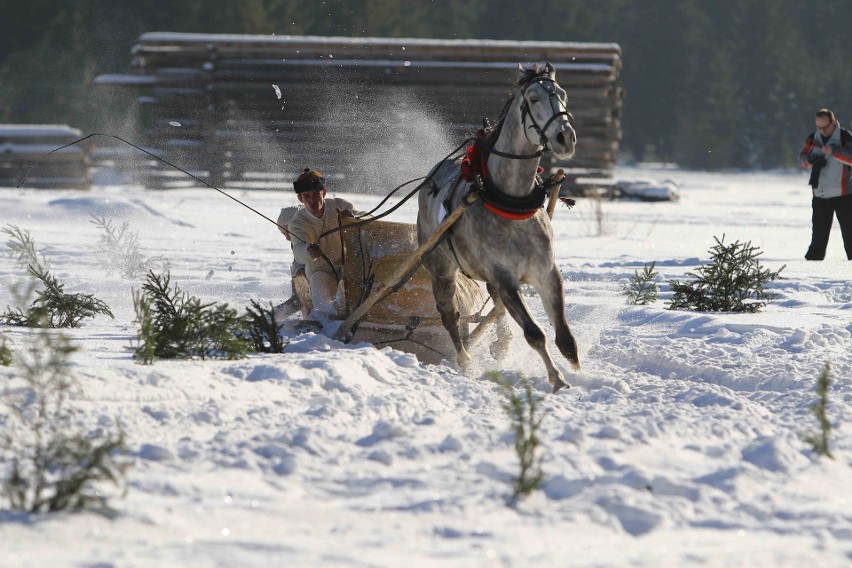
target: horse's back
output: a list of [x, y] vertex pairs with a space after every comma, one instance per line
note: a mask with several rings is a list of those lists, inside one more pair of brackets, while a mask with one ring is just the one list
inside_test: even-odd
[[[436, 165], [429, 173], [426, 179], [429, 180], [420, 188], [418, 204], [418, 231], [421, 242], [433, 234], [447, 213], [445, 202], [451, 190], [460, 183], [460, 160], [444, 160]], [[454, 208], [456, 204], [450, 204], [450, 209]]]

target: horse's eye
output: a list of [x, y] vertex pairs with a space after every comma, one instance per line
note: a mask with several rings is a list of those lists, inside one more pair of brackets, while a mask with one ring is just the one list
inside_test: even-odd
[[540, 99], [537, 97], [530, 97], [529, 101], [531, 104], [535, 104], [539, 102]]

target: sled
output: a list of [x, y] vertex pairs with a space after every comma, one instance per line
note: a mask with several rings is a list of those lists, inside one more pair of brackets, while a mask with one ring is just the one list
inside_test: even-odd
[[[330, 318], [332, 326], [310, 319], [285, 320], [283, 330], [285, 334], [312, 331], [330, 336], [345, 343], [367, 342], [379, 347], [389, 346], [413, 354], [423, 363], [439, 363], [443, 360], [453, 361], [456, 354], [449, 335], [443, 325], [435, 303], [430, 276], [420, 262], [423, 257], [475, 199], [471, 198], [464, 206], [451, 213], [436, 233], [422, 246], [418, 245], [416, 225], [371, 219], [366, 223], [362, 220], [344, 217], [340, 219], [343, 260], [341, 279], [343, 314]], [[472, 341], [493, 321], [493, 317], [479, 315], [487, 302], [487, 296], [480, 284], [464, 276], [459, 277], [457, 298], [463, 335]], [[470, 329], [478, 323], [479, 328]]]
[[[415, 224], [377, 220], [360, 226], [357, 220], [344, 218], [341, 223], [346, 228], [341, 233], [344, 255], [342, 280], [346, 314], [335, 337], [346, 342], [368, 342], [380, 347], [387, 345], [413, 354], [424, 363], [438, 363], [442, 360], [454, 361], [455, 351], [437, 310], [428, 273], [419, 263], [420, 256]], [[479, 283], [462, 276], [458, 286], [458, 300], [463, 330], [469, 335], [470, 327], [485, 320], [480, 314], [487, 297]]]

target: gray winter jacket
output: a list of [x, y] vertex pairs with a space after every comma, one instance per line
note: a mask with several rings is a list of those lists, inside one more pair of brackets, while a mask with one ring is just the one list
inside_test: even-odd
[[[844, 129], [838, 123], [833, 133], [825, 145], [832, 145], [832, 154], [820, 171], [818, 187], [813, 190], [813, 196], [821, 198], [829, 198], [852, 195], [852, 133]], [[803, 148], [799, 154], [804, 164], [810, 156], [825, 157], [823, 151], [822, 135], [816, 130], [813, 134], [809, 135]]]

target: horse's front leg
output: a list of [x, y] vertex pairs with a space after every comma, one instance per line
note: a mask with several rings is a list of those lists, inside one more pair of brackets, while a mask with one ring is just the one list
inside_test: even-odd
[[460, 312], [458, 308], [458, 300], [456, 295], [457, 281], [456, 272], [437, 274], [431, 270], [433, 292], [437, 308], [441, 316], [442, 324], [448, 332], [455, 348], [459, 367], [464, 368], [470, 363], [470, 357], [461, 338], [460, 327]]
[[541, 357], [546, 367], [548, 375], [548, 380], [555, 392], [561, 388], [570, 386], [564, 381], [562, 374], [553, 363], [547, 347], [546, 337], [541, 328], [530, 315], [525, 302], [519, 291], [519, 284], [505, 274], [494, 286], [498, 293], [499, 297], [505, 306], [508, 312], [523, 330], [526, 341]]
[[557, 267], [554, 266], [550, 272], [544, 276], [544, 280], [537, 288], [541, 297], [544, 308], [555, 331], [555, 342], [560, 351], [571, 364], [574, 369], [580, 369], [577, 346], [566, 319], [565, 312], [564, 291], [562, 277]]

